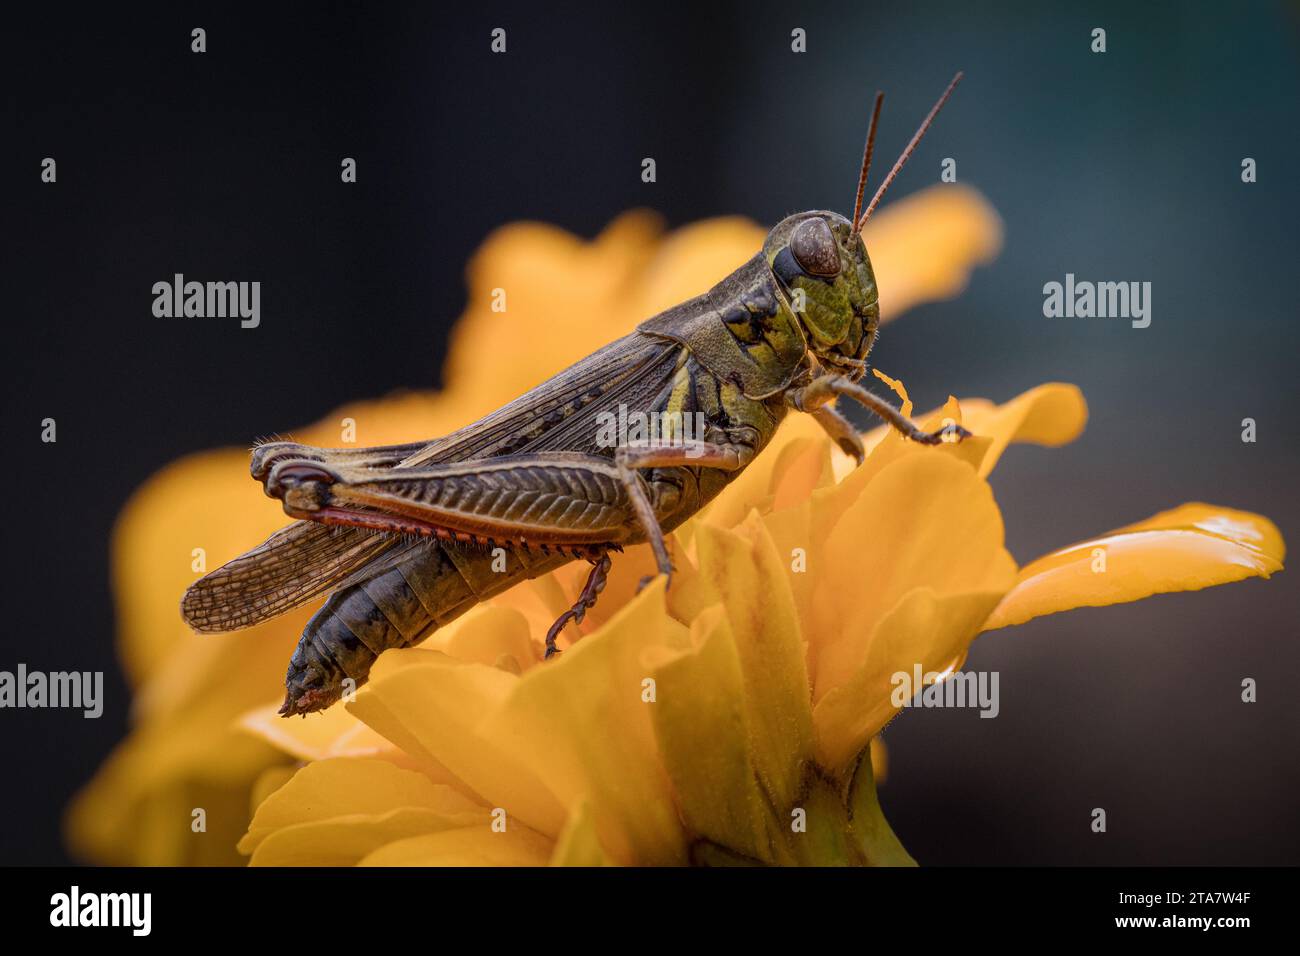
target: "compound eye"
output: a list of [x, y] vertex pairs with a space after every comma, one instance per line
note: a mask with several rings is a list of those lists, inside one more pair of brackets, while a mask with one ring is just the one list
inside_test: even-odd
[[792, 233], [789, 246], [791, 252], [799, 266], [808, 274], [823, 277], [834, 277], [840, 272], [841, 265], [837, 244], [828, 223], [823, 218], [810, 218], [799, 225]]

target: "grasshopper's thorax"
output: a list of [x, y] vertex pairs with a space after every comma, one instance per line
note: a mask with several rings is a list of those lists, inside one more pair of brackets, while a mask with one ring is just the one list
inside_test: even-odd
[[874, 342], [879, 321], [878, 295], [872, 267], [861, 237], [846, 218], [834, 212], [817, 210], [790, 215], [771, 230], [764, 244], [763, 255], [802, 326], [809, 350], [825, 365], [852, 378], [860, 378], [865, 370], [864, 362]]

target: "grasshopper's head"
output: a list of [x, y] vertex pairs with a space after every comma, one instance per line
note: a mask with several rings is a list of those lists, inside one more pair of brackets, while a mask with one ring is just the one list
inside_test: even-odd
[[794, 214], [773, 227], [764, 244], [764, 256], [802, 325], [809, 349], [825, 364], [855, 379], [862, 377], [864, 361], [874, 341], [879, 320], [878, 300], [874, 274], [864, 243], [850, 220], [837, 213], [821, 210]]
[[789, 216], [773, 227], [764, 244], [764, 256], [802, 325], [808, 348], [820, 361], [855, 380], [865, 373], [865, 359], [875, 341], [879, 320], [878, 297], [874, 274], [861, 233], [873, 211], [961, 79], [959, 71], [929, 113], [863, 212], [862, 206], [883, 95], [878, 92], [868, 131], [852, 217], [818, 209]]

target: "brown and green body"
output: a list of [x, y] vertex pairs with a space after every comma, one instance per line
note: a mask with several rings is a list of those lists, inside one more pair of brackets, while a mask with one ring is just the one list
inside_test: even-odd
[[[548, 657], [560, 628], [593, 605], [610, 564], [610, 552], [648, 541], [661, 573], [672, 574], [664, 536], [719, 494], [765, 448], [790, 410], [812, 413], [842, 448], [862, 459], [858, 432], [831, 407], [838, 395], [852, 396], [914, 439], [934, 443], [961, 430], [927, 434], [860, 385], [879, 320], [875, 278], [859, 232], [863, 221], [817, 210], [788, 217], [771, 230], [760, 253], [704, 294], [668, 310], [490, 415], [450, 435], [423, 444], [333, 451], [280, 441], [255, 449], [251, 472], [298, 522], [199, 581], [185, 594], [181, 611], [194, 629], [211, 633], [244, 627], [333, 592], [305, 629], [286, 676], [285, 715], [322, 709], [365, 680], [375, 659], [386, 649], [411, 645], [487, 598], [575, 559], [593, 563], [592, 574], [577, 601], [547, 634]], [[631, 412], [670, 425], [666, 435], [609, 439], [605, 424]]]

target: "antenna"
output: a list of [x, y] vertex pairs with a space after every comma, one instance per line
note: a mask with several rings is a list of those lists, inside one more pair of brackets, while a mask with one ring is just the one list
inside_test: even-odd
[[860, 175], [857, 187], [851, 222], [856, 222], [861, 209], [872, 157], [877, 126], [883, 100], [883, 92], [877, 90], [874, 107], [868, 128]]
[[856, 221], [855, 230], [861, 231], [894, 179], [910, 157], [959, 82], [963, 77], [963, 73], [959, 71], [921, 124], [868, 205], [860, 220]]

